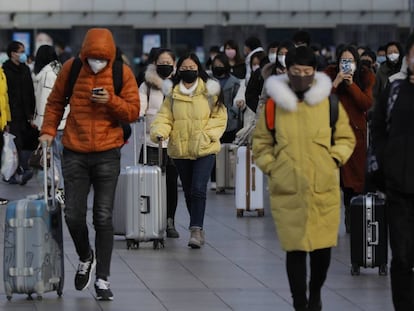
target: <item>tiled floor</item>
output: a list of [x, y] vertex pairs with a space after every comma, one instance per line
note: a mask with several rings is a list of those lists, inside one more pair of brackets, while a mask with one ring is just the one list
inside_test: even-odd
[[[189, 234], [187, 230], [188, 216], [183, 201], [183, 194], [180, 190], [180, 198], [176, 221], [181, 237], [177, 239], [167, 239], [165, 248], [160, 250], [152, 250], [152, 244], [142, 244], [138, 250], [127, 250], [125, 242], [122, 237], [116, 237], [115, 248], [113, 254], [111, 284], [115, 297], [113, 302], [95, 302], [93, 288], [79, 293], [74, 289], [73, 280], [77, 258], [66, 227], [64, 231], [65, 263], [66, 275], [64, 293], [61, 299], [54, 293], [45, 294], [42, 301], [27, 301], [25, 295], [14, 295], [12, 301], [8, 303], [1, 281], [0, 290], [0, 310], [24, 311], [29, 310], [113, 310], [126, 311], [130, 310], [155, 311], [222, 311], [233, 310], [242, 311], [293, 310], [285, 270], [284, 253], [279, 246], [273, 222], [268, 210], [268, 201], [266, 200], [265, 217], [259, 218], [254, 214], [241, 218], [237, 218], [234, 206], [234, 195], [230, 193], [217, 195], [209, 190], [205, 223], [206, 245], [200, 250], [188, 249], [187, 244]], [[376, 311], [385, 311], [392, 310], [389, 276], [379, 276], [376, 269], [361, 269], [361, 276], [351, 276], [349, 262], [349, 237], [341, 226], [338, 246], [333, 251], [331, 266], [323, 293], [324, 310], [347, 311], [353, 310]], [[16, 199], [41, 190], [40, 184], [33, 179], [25, 186], [0, 184], [0, 196]], [[129, 146], [125, 146], [123, 163], [127, 163], [130, 158]], [[4, 228], [4, 205], [0, 217], [1, 228]]]

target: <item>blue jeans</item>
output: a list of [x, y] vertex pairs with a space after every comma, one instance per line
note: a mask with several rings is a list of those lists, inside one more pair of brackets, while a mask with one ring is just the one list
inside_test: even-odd
[[387, 191], [387, 220], [389, 228], [390, 238], [390, 245], [392, 252], [391, 269], [390, 267], [391, 277], [391, 281], [392, 295], [395, 311], [414, 310], [414, 274], [413, 270], [414, 262], [414, 194], [406, 194], [391, 190]]
[[183, 159], [173, 159], [181, 180], [185, 196], [186, 203], [190, 216], [190, 228], [193, 227], [203, 228], [204, 217], [206, 204], [206, 200], [207, 184], [209, 180], [211, 172], [215, 162], [215, 155], [209, 155], [195, 160]]
[[113, 246], [113, 233], [112, 216], [114, 195], [118, 178], [120, 171], [120, 148], [115, 148], [107, 151], [92, 153], [79, 153], [64, 149], [63, 154], [63, 171], [65, 186], [65, 220], [81, 261], [89, 258], [91, 249], [89, 241], [88, 229], [86, 220], [87, 212], [87, 199], [92, 184], [94, 190], [93, 207], [93, 223], [95, 231], [95, 246], [97, 263], [96, 270], [96, 277], [105, 279], [110, 273], [110, 264]]

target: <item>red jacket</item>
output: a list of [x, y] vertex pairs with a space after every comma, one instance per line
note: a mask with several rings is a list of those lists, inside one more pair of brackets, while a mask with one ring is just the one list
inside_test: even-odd
[[[123, 85], [119, 96], [115, 95], [112, 76], [112, 67], [115, 57], [116, 47], [111, 32], [102, 28], [94, 28], [89, 30], [85, 36], [80, 53], [80, 58], [83, 64], [73, 89], [73, 93], [70, 99], [70, 112], [68, 116], [62, 142], [64, 147], [76, 152], [84, 153], [104, 151], [124, 145], [123, 132], [119, 122], [132, 122], [138, 119], [140, 105], [138, 87], [134, 76], [130, 68], [124, 64], [123, 71]], [[47, 102], [41, 134], [55, 135], [65, 107], [65, 89], [68, 84], [68, 78], [73, 60], [68, 60], [63, 66]], [[98, 104], [91, 101], [91, 90], [95, 87], [103, 87], [108, 90], [110, 97], [108, 104]], [[108, 59], [108, 65], [100, 72], [94, 74], [87, 62], [87, 58]]]
[[[358, 193], [363, 193], [365, 183], [366, 165], [367, 135], [367, 123], [366, 112], [370, 109], [373, 104], [373, 97], [372, 92], [375, 81], [375, 77], [374, 73], [366, 68], [361, 69], [361, 82], [366, 88], [362, 91], [355, 82], [348, 86], [342, 83], [337, 88], [333, 87], [331, 92], [338, 95], [340, 101], [347, 112], [349, 117], [350, 123], [356, 138], [356, 145], [353, 154], [346, 164], [341, 169], [341, 183], [344, 188], [351, 188]], [[331, 77], [332, 81], [336, 78], [337, 73], [337, 69], [336, 65], [331, 65], [324, 71]]]

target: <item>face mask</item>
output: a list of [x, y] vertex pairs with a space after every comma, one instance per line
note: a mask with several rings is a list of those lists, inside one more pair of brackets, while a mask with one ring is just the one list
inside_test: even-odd
[[108, 63], [108, 61], [107, 60], [97, 59], [87, 59], [88, 63], [91, 68], [92, 71], [96, 74], [106, 67]]
[[377, 61], [380, 65], [381, 64], [386, 61], [386, 56], [379, 56], [377, 57]]
[[24, 53], [19, 53], [19, 62], [22, 63], [26, 63], [27, 59], [27, 55], [23, 52]]
[[186, 83], [192, 83], [197, 79], [198, 75], [198, 71], [196, 70], [185, 70], [181, 71], [180, 69], [179, 74], [182, 80]]
[[216, 77], [221, 77], [225, 75], [227, 74], [225, 73], [227, 73], [225, 68], [223, 67], [212, 67], [212, 72], [215, 78]]
[[253, 65], [252, 68], [252, 72], [253, 72], [260, 68], [260, 65]]
[[278, 55], [277, 58], [279, 63], [284, 67], [286, 67], [286, 61], [285, 63], [286, 55]]
[[305, 76], [291, 75], [293, 74], [288, 73], [288, 75], [291, 87], [294, 92], [304, 92], [308, 90], [311, 86], [313, 82], [314, 78], [314, 74]]
[[366, 59], [365, 60], [361, 60], [360, 63], [361, 66], [364, 66], [369, 68], [370, 70], [372, 66], [372, 62]]
[[399, 54], [397, 53], [390, 53], [392, 54], [388, 54], [387, 57], [390, 61], [394, 63], [395, 62], [397, 62], [399, 58]]
[[225, 50], [225, 54], [229, 59], [233, 59], [236, 55], [236, 50], [234, 49], [227, 49]]
[[172, 65], [157, 65], [156, 67], [156, 71], [158, 75], [162, 78], [168, 78], [170, 76], [174, 69]]
[[269, 53], [268, 58], [271, 63], [275, 63], [276, 62], [277, 54], [275, 53]]

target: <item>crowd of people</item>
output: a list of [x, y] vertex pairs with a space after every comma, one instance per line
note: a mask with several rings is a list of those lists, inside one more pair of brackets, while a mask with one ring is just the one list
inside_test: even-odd
[[[208, 61], [203, 65], [196, 54], [189, 52], [177, 60], [173, 50], [155, 47], [148, 56], [148, 66], [136, 78], [128, 65], [123, 64], [121, 92], [116, 92], [111, 69], [117, 54], [116, 44], [109, 29], [93, 28], [86, 33], [79, 55], [82, 66], [69, 99], [67, 92], [74, 59], [52, 46], [44, 45], [37, 50], [32, 73], [27, 64], [24, 44], [16, 41], [10, 43], [6, 52], [9, 58], [0, 69], [0, 124], [2, 131], [13, 133], [20, 163], [15, 173], [6, 183], [24, 185], [34, 175], [27, 158], [38, 145], [38, 139], [53, 144], [59, 175], [56, 195], [65, 206], [65, 219], [80, 261], [75, 278], [75, 289], [82, 290], [89, 285], [96, 265], [95, 287], [98, 300], [113, 300], [108, 279], [113, 245], [112, 209], [113, 198], [120, 169], [120, 149], [125, 142], [121, 123], [130, 123], [145, 115], [147, 121], [147, 154], [149, 163], [158, 164], [158, 140], [162, 139], [163, 157], [166, 169], [167, 194], [167, 238], [180, 238], [175, 226], [178, 176], [181, 181], [189, 216], [189, 247], [199, 250], [205, 243], [204, 219], [208, 182], [215, 189], [215, 157], [223, 143], [230, 143], [240, 138], [246, 128], [253, 128], [252, 148], [257, 164], [268, 177], [272, 213], [281, 245], [286, 254], [286, 268], [295, 310], [313, 311], [322, 309], [321, 290], [328, 272], [332, 247], [336, 246], [340, 222], [341, 190], [343, 194], [344, 218], [347, 233], [352, 230], [349, 213], [351, 198], [369, 191], [383, 191], [388, 199], [387, 213], [392, 254], [391, 281], [395, 310], [413, 310], [414, 204], [413, 177], [410, 156], [412, 149], [410, 94], [414, 89], [414, 36], [409, 36], [405, 50], [400, 43], [391, 41], [373, 51], [367, 47], [344, 44], [337, 45], [335, 58], [312, 41], [308, 31], [298, 31], [292, 38], [270, 43], [266, 49], [257, 37], [249, 37], [241, 44], [231, 39], [211, 48]], [[86, 220], [87, 198], [91, 184], [94, 186], [94, 205], [95, 251], [89, 243]], [[381, 173], [368, 174], [367, 158], [368, 148], [376, 157]], [[266, 112], [263, 108], [270, 100], [274, 103], [273, 130], [269, 130]], [[332, 93], [337, 99], [337, 115], [332, 125]], [[310, 281], [307, 285], [307, 254], [310, 258]], [[94, 87], [102, 88], [99, 92], [91, 93]], [[8, 199], [0, 199], [0, 203], [6, 204]]]

